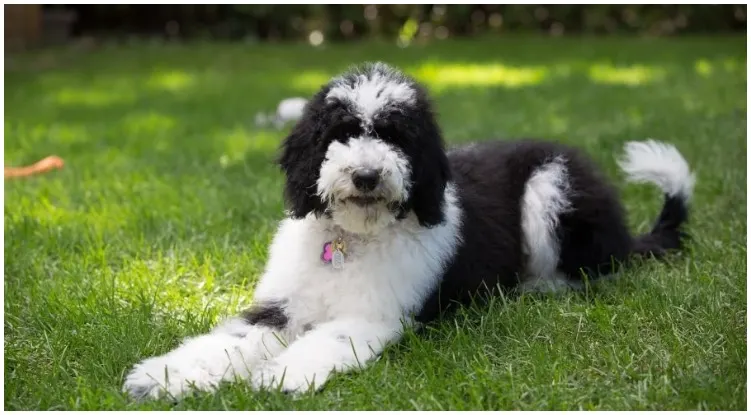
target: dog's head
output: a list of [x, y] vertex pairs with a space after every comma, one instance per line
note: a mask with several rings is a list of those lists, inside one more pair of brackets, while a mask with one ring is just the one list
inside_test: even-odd
[[355, 233], [374, 233], [414, 213], [421, 226], [432, 226], [443, 222], [444, 190], [450, 174], [440, 130], [434, 117], [427, 93], [417, 82], [397, 70], [382, 63], [372, 63], [356, 68], [333, 79], [316, 93], [307, 105], [302, 117], [282, 144], [280, 164], [286, 176], [285, 195], [291, 215], [297, 219], [311, 214], [328, 216], [344, 230]]

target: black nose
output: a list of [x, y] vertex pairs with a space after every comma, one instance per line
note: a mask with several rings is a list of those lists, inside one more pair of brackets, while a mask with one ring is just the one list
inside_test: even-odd
[[379, 172], [373, 169], [362, 169], [354, 172], [352, 176], [353, 183], [358, 190], [368, 192], [374, 190], [377, 186], [379, 182]]

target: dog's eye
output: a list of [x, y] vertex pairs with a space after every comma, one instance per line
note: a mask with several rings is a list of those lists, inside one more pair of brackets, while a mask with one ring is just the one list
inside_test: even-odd
[[328, 140], [335, 140], [343, 142], [352, 137], [358, 136], [363, 133], [359, 120], [355, 117], [349, 115], [345, 115], [337, 122], [330, 126], [325, 135]]
[[399, 135], [398, 129], [394, 123], [387, 119], [379, 119], [374, 121], [373, 128], [377, 136], [382, 139], [389, 140], [396, 140]]

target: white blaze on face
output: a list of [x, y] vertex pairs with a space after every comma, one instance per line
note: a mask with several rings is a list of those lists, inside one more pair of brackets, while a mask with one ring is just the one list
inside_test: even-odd
[[357, 75], [357, 80], [353, 84], [344, 79], [337, 80], [325, 98], [330, 102], [336, 100], [350, 104], [359, 117], [366, 123], [371, 122], [374, 116], [385, 108], [401, 105], [411, 105], [415, 103], [415, 91], [409, 83], [398, 76], [394, 71], [384, 64], [376, 64], [370, 73]]
[[[410, 173], [409, 162], [399, 150], [379, 139], [367, 136], [350, 139], [347, 143], [334, 141], [330, 144], [320, 170], [320, 176], [317, 183], [317, 192], [322, 199], [327, 202], [334, 221], [348, 231], [359, 233], [368, 233], [383, 228], [395, 220], [395, 215], [389, 208], [389, 204], [403, 202], [408, 198], [410, 187]], [[356, 188], [352, 179], [352, 173], [364, 169], [372, 169], [380, 172], [379, 186], [369, 195], [383, 198], [383, 202], [362, 206], [346, 201], [348, 197], [363, 195]]]

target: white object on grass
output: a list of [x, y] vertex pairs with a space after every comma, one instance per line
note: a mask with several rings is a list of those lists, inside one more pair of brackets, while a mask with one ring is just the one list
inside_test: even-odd
[[282, 100], [277, 107], [276, 113], [272, 115], [271, 114], [257, 113], [255, 121], [258, 126], [264, 126], [272, 124], [278, 129], [284, 127], [287, 123], [296, 121], [301, 118], [306, 104], [307, 104], [307, 99], [299, 97], [294, 97]]

